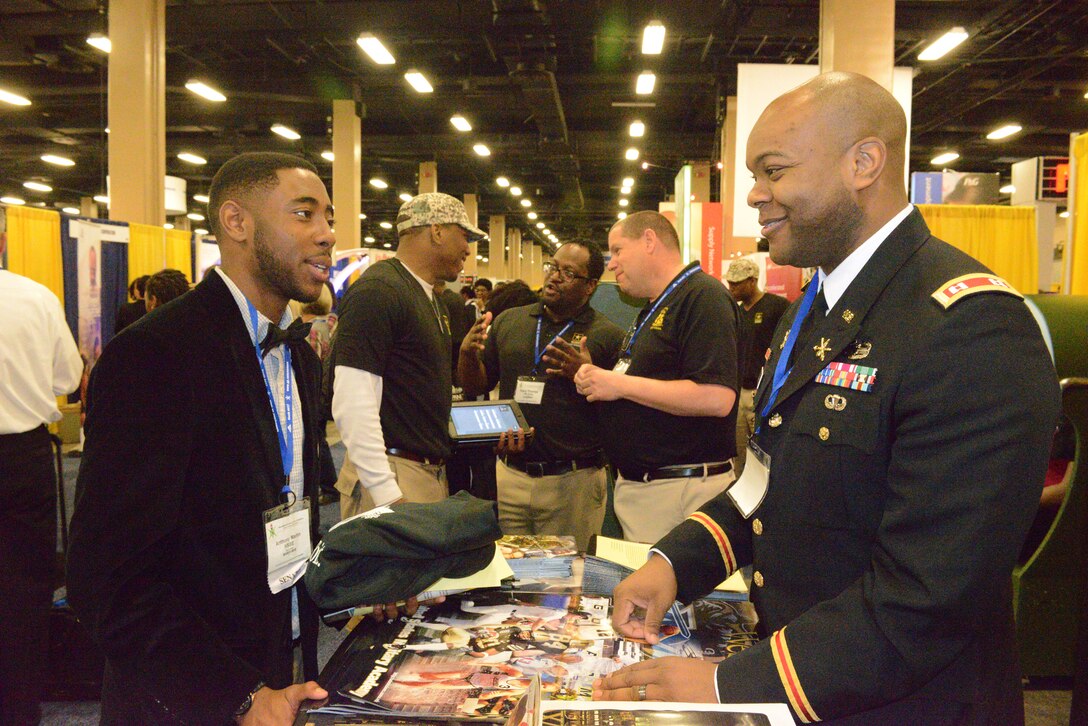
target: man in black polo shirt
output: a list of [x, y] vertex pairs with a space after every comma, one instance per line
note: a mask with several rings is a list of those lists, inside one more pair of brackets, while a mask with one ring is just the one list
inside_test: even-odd
[[610, 368], [616, 363], [623, 332], [588, 305], [604, 268], [603, 254], [591, 241], [572, 241], [561, 246], [545, 269], [545, 279], [540, 302], [507, 310], [499, 315], [487, 334], [491, 314], [487, 312], [468, 334], [461, 346], [458, 371], [467, 395], [476, 396], [499, 384], [501, 398], [515, 398], [536, 434], [523, 452], [501, 455], [496, 467], [500, 526], [505, 534], [574, 535], [580, 550], [587, 548], [590, 536], [600, 532], [605, 510], [607, 481], [595, 412], [589, 402], [578, 394], [571, 379], [583, 361], [579, 352], [584, 349], [599, 365]]
[[764, 292], [758, 287], [759, 267], [755, 262], [746, 258], [733, 260], [726, 274], [726, 284], [731, 294], [738, 304], [739, 323], [738, 342], [738, 357], [740, 369], [741, 390], [737, 405], [737, 456], [735, 460], [735, 473], [738, 478], [743, 471], [748, 441], [755, 429], [754, 393], [767, 356], [772, 336], [783, 314], [789, 306], [789, 301], [780, 296]]
[[397, 218], [399, 241], [397, 257], [371, 265], [344, 295], [333, 353], [333, 416], [347, 448], [347, 458], [336, 486], [341, 494], [341, 518], [397, 501], [434, 502], [448, 495], [444, 463], [449, 453], [448, 419], [451, 406], [450, 317], [432, 291], [436, 280], [455, 281], [469, 252], [469, 243], [486, 236], [469, 221], [463, 204], [452, 196], [427, 192], [403, 204]]
[[671, 223], [659, 213], [642, 210], [615, 224], [609, 234], [610, 265], [623, 292], [649, 300], [626, 335], [618, 363], [612, 368], [584, 364], [575, 377], [577, 388], [590, 401], [601, 401], [598, 412], [605, 451], [620, 473], [615, 486], [615, 510], [627, 540], [653, 543], [734, 481], [730, 459], [735, 456], [735, 402], [738, 383], [736, 351], [736, 306], [723, 284], [701, 271], [698, 261], [683, 265], [677, 234]]

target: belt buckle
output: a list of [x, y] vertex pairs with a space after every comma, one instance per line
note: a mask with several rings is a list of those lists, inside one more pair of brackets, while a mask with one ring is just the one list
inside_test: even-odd
[[[531, 476], [535, 476], [539, 478], [545, 476], [544, 469], [544, 462], [526, 462], [525, 466], [526, 468], [526, 473]], [[529, 470], [534, 467], [537, 473], [535, 475]]]

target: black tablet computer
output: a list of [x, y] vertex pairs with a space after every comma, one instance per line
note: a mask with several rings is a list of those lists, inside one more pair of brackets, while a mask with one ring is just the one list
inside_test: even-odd
[[449, 434], [454, 443], [460, 445], [487, 444], [496, 444], [501, 434], [508, 430], [521, 428], [528, 432], [529, 426], [517, 402], [513, 400], [499, 400], [497, 401], [485, 401], [455, 402], [452, 406], [449, 423]]

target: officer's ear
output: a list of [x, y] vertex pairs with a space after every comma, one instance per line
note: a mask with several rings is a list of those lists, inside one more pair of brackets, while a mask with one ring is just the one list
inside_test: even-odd
[[856, 191], [860, 191], [869, 187], [880, 177], [887, 162], [887, 147], [884, 141], [876, 137], [867, 137], [854, 144], [849, 153], [851, 158], [853, 186]]
[[442, 226], [438, 223], [430, 225], [431, 233], [431, 241], [433, 245], [437, 246], [441, 244], [441, 236]]

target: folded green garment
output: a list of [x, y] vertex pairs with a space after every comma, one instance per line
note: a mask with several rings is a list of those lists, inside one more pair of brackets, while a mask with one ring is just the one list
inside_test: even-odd
[[434, 503], [401, 503], [365, 512], [336, 524], [314, 550], [304, 578], [305, 587], [321, 609], [339, 609], [363, 605], [390, 603], [417, 595], [443, 577], [464, 577], [483, 569], [491, 562], [495, 551], [495, 541], [501, 537], [493, 502], [476, 498], [462, 491], [442, 501]]

